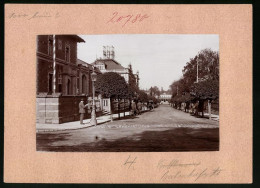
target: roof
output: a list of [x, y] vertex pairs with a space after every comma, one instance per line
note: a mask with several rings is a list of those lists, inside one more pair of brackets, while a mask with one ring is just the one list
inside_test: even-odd
[[72, 38], [78, 42], [84, 42], [86, 41], [77, 35], [62, 35], [65, 36]]
[[106, 69], [109, 70], [121, 69], [125, 69], [125, 67], [124, 67], [119, 63], [113, 59], [98, 59], [93, 63], [91, 64], [94, 65], [99, 62], [101, 62], [105, 64], [106, 65]]
[[[89, 66], [90, 64], [82, 60], [78, 59], [77, 60], [77, 65], [81, 64], [84, 65]], [[92, 66], [92, 65], [91, 64], [91, 66]]]
[[[93, 71], [93, 65], [90, 64], [82, 60], [78, 59], [77, 60], [77, 65], [81, 64], [82, 65], [89, 68], [90, 71]], [[102, 72], [97, 68], [95, 66], [95, 72], [100, 73]]]

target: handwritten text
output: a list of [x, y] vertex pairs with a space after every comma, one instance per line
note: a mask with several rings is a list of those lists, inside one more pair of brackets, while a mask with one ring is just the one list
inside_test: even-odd
[[122, 24], [122, 28], [123, 27], [126, 25], [131, 23], [132, 24], [139, 22], [141, 22], [146, 19], [150, 17], [146, 14], [137, 14], [119, 15], [119, 13], [118, 12], [114, 12], [112, 16], [107, 22], [108, 23], [118, 23]]

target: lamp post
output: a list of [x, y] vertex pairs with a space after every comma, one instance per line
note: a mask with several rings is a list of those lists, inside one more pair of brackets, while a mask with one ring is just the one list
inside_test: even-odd
[[96, 126], [97, 124], [95, 109], [95, 88], [94, 83], [97, 79], [97, 75], [94, 71], [94, 66], [93, 68], [93, 73], [91, 74], [92, 86], [93, 90], [92, 88], [93, 92], [93, 99], [92, 108], [91, 119], [90, 124]]

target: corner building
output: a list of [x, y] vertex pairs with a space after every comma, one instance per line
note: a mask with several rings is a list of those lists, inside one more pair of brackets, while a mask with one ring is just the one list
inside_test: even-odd
[[[79, 120], [78, 105], [81, 98], [84, 98], [86, 103], [88, 100], [88, 96], [92, 96], [92, 84], [90, 75], [94, 71], [98, 74], [102, 74], [97, 68], [93, 68], [90, 64], [83, 63], [77, 59], [77, 43], [85, 42], [83, 39], [76, 35], [54, 35], [43, 35], [37, 35], [37, 49], [36, 53], [37, 61], [37, 78], [36, 89], [37, 95], [36, 99], [37, 111], [36, 123], [61, 123]], [[54, 56], [53, 45], [55, 43], [55, 56]], [[54, 74], [54, 57], [55, 57], [55, 74]], [[55, 85], [55, 93], [54, 90], [54, 83]]]

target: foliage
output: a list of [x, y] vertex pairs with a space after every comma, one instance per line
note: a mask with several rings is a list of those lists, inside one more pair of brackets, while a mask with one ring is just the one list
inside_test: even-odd
[[160, 91], [158, 87], [156, 86], [152, 87], [149, 89], [150, 96], [160, 96]]
[[148, 97], [148, 101], [151, 101], [152, 99], [153, 103], [157, 104], [158, 103], [159, 103], [158, 99], [156, 97], [152, 96], [149, 95]]
[[149, 100], [148, 97], [147, 93], [141, 90], [139, 90], [138, 93], [138, 99], [143, 102], [147, 102]]
[[134, 84], [129, 84], [127, 87], [127, 91], [126, 98], [135, 98], [138, 92], [139, 92], [139, 88]]
[[192, 86], [192, 94], [200, 99], [215, 99], [219, 97], [219, 84], [218, 80], [207, 80], [203, 81], [196, 83]]
[[183, 77], [188, 85], [190, 85], [196, 81], [197, 69], [197, 62], [198, 64], [198, 76], [200, 80], [211, 79], [219, 79], [219, 56], [218, 52], [213, 51], [209, 49], [205, 49], [201, 51], [193, 58], [191, 58], [189, 62], [187, 62], [183, 69]]
[[[173, 82], [170, 86], [172, 93], [172, 97], [171, 102], [185, 102], [191, 100], [195, 98], [199, 99], [214, 98], [218, 98], [219, 84], [219, 53], [210, 49], [204, 49], [199, 52], [194, 58], [191, 58], [189, 62], [187, 62], [182, 71], [184, 75], [178, 80]], [[197, 64], [198, 66], [198, 77], [199, 79], [197, 84]]]
[[106, 73], [98, 75], [97, 80], [95, 84], [96, 91], [100, 93], [105, 97], [112, 98], [124, 98], [128, 97], [129, 92], [129, 88], [126, 83], [124, 78], [118, 74], [113, 72], [109, 72], [107, 73]]

